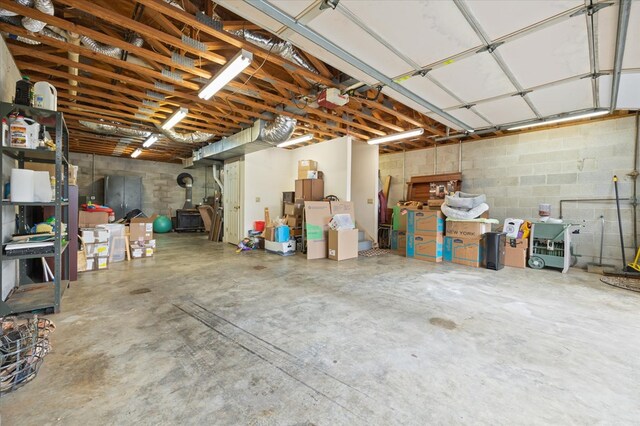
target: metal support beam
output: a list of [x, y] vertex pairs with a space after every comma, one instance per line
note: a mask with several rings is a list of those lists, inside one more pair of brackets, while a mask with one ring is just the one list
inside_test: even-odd
[[616, 37], [616, 46], [611, 93], [611, 99], [610, 112], [614, 111], [616, 107], [620, 81], [620, 77], [626, 42], [627, 31], [628, 27], [631, 5], [631, 0], [621, 0], [619, 7], [617, 32]]
[[437, 114], [465, 130], [473, 131], [472, 127], [466, 124], [417, 95], [377, 70], [333, 43], [274, 6], [265, 0], [253, 0], [248, 3], [256, 9], [282, 24], [292, 29], [297, 33], [315, 43], [322, 48], [341, 59], [349, 63], [371, 77], [409, 99]]

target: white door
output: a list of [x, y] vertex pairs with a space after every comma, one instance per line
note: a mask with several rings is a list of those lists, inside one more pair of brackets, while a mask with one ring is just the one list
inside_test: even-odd
[[236, 244], [240, 241], [241, 229], [240, 231], [241, 221], [241, 161], [235, 161], [224, 164], [224, 185], [225, 187], [223, 200], [224, 204], [224, 241], [232, 244]]

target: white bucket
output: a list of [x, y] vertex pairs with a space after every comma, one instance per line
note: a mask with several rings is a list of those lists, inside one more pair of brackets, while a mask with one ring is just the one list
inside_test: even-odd
[[542, 217], [549, 217], [551, 214], [551, 205], [549, 204], [545, 204], [541, 203], [540, 205], [539, 203], [539, 216]]
[[55, 111], [57, 111], [57, 91], [55, 87], [47, 82], [41, 81], [35, 83], [33, 88], [34, 92], [34, 107], [39, 108]]

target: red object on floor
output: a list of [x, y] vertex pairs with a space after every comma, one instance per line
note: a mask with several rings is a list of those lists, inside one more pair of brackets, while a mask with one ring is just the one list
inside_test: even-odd
[[263, 232], [265, 227], [265, 221], [255, 221], [254, 224], [254, 230], [259, 232]]

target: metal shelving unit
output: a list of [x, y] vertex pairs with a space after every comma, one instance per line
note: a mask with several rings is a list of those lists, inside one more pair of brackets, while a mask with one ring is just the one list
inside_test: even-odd
[[[68, 198], [69, 194], [68, 179], [69, 136], [63, 113], [15, 104], [0, 103], [0, 120], [16, 112], [35, 121], [46, 128], [55, 140], [56, 150], [33, 149], [9, 147], [10, 141], [3, 142], [0, 150], [2, 157], [0, 164], [0, 187], [4, 196], [4, 156], [17, 160], [18, 168], [24, 168], [27, 162], [55, 164], [55, 187], [54, 202], [13, 202], [2, 198], [2, 208], [0, 208], [0, 222], [4, 223], [3, 211], [6, 206], [16, 206], [18, 211], [18, 218], [17, 222], [19, 230], [24, 230], [35, 210], [54, 206], [55, 226], [54, 252], [8, 256], [4, 252], [4, 243], [9, 238], [3, 235], [3, 247], [0, 251], [0, 263], [11, 261], [19, 261], [19, 272], [16, 286], [4, 302], [0, 301], [0, 312], [18, 313], [51, 309], [57, 313], [61, 311], [61, 298], [69, 283], [69, 254], [66, 250], [69, 241], [63, 241], [62, 223], [69, 224]], [[35, 282], [30, 276], [30, 260], [53, 257], [53, 282]], [[4, 282], [0, 277], [0, 292]]]

